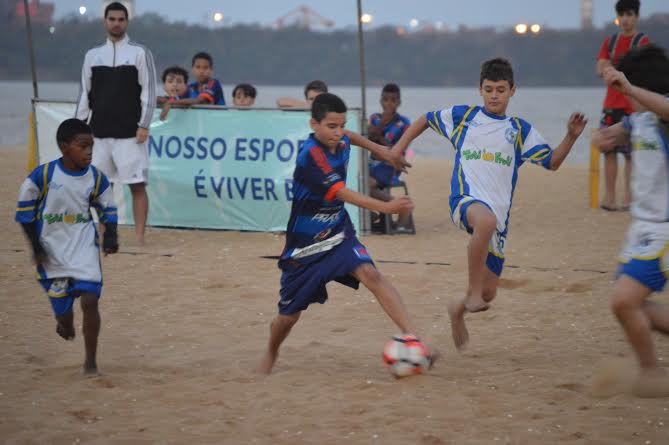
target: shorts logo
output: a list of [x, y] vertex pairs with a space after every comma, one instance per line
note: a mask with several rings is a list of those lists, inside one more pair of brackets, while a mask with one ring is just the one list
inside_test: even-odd
[[330, 229], [325, 229], [317, 234], [314, 238], [314, 240], [319, 241], [321, 241], [325, 239], [331, 234], [332, 230]]
[[354, 247], [353, 250], [357, 257], [361, 259], [368, 259], [370, 258], [368, 253], [364, 247], [360, 246], [356, 247]]
[[512, 128], [508, 128], [505, 132], [505, 139], [506, 139], [508, 143], [513, 143], [515, 140], [517, 136], [518, 131], [516, 129]]

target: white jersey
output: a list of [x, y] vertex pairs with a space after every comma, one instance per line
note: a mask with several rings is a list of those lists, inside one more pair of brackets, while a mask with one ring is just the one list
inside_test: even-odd
[[659, 125], [659, 118], [652, 112], [633, 113], [622, 121], [624, 129], [630, 134], [630, 140], [632, 148], [632, 167], [631, 184], [632, 198], [631, 213], [634, 219], [653, 222], [669, 222], [669, 134], [664, 134]]
[[427, 123], [434, 131], [448, 139], [456, 150], [455, 161], [451, 182], [451, 194], [449, 201], [452, 214], [458, 208], [458, 204], [463, 198], [479, 200], [487, 204], [495, 215], [497, 220], [497, 229], [500, 234], [506, 235], [511, 204], [517, 180], [518, 168], [526, 161], [549, 168], [552, 156], [552, 151], [539, 132], [522, 119], [494, 115], [487, 112], [481, 107], [461, 105], [446, 109], [427, 113]]
[[117, 222], [117, 215], [109, 182], [103, 173], [92, 165], [80, 172], [67, 171], [59, 159], [37, 167], [25, 180], [20, 189], [16, 218], [19, 223], [37, 223], [40, 243], [47, 255], [47, 261], [37, 269], [41, 279], [62, 278], [67, 277], [84, 281], [101, 282], [102, 278], [96, 229], [90, 213], [90, 207], [95, 207], [101, 222]]

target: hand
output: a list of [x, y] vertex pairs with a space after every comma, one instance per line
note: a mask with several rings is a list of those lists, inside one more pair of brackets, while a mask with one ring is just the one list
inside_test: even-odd
[[384, 160], [390, 164], [397, 171], [406, 172], [408, 168], [413, 167], [406, 159], [403, 154], [399, 151], [392, 150], [388, 150], [386, 156]]
[[393, 200], [385, 203], [387, 207], [386, 211], [384, 213], [405, 215], [410, 213], [414, 210], [414, 205], [411, 199], [407, 196], [401, 196], [403, 197], [393, 199]]
[[118, 241], [117, 232], [109, 233], [105, 232], [103, 238], [103, 249], [105, 256], [108, 254], [112, 254], [117, 253], [119, 248]]
[[588, 122], [584, 115], [579, 112], [574, 112], [570, 117], [567, 124], [567, 128], [569, 136], [576, 138], [580, 136]]
[[147, 139], [149, 134], [149, 130], [148, 129], [139, 127], [137, 130], [136, 135], [136, 139], [139, 144], [144, 143]]
[[[166, 120], [168, 114], [171, 108], [171, 104], [169, 103], [165, 103], [160, 114], [159, 119], [162, 121]], [[139, 137], [138, 135], [138, 139], [139, 141]]]
[[611, 66], [605, 68], [603, 74], [603, 78], [606, 84], [611, 87], [623, 94], [627, 95], [631, 95], [632, 86], [624, 74]]
[[599, 148], [600, 152], [605, 153], [611, 151], [615, 148], [616, 144], [616, 139], [613, 133], [610, 128], [601, 128], [603, 129], [596, 130], [593, 134], [592, 143]]

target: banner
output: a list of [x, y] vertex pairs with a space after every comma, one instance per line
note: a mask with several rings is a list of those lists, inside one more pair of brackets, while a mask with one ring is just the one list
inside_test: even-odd
[[[150, 200], [148, 225], [159, 226], [265, 231], [284, 231], [288, 220], [292, 196], [292, 178], [298, 149], [310, 132], [308, 111], [290, 111], [286, 110], [193, 108], [170, 110], [167, 121], [159, 121], [157, 109], [148, 141], [150, 163], [148, 192]], [[35, 101], [38, 163], [43, 163], [58, 158], [60, 153], [55, 140], [56, 129], [62, 121], [73, 116], [75, 111], [74, 103]], [[119, 211], [119, 223], [132, 224], [132, 201], [128, 187], [114, 187], [114, 193]], [[359, 191], [360, 149], [352, 148], [348, 169], [347, 188]], [[347, 129], [359, 131], [359, 110], [350, 110], [347, 114]], [[346, 205], [355, 227], [359, 230], [360, 212], [357, 207]]]

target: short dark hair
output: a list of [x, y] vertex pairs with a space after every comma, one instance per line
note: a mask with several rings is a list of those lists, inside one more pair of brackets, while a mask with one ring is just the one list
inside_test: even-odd
[[510, 87], [514, 87], [514, 79], [512, 66], [508, 60], [503, 58], [496, 58], [485, 61], [482, 65], [480, 76], [480, 87], [485, 79], [495, 82], [505, 80], [509, 82]]
[[320, 80], [314, 80], [308, 83], [307, 83], [304, 89], [304, 95], [306, 99], [308, 91], [312, 90], [317, 91], [322, 93], [326, 93], [328, 92], [328, 88], [325, 82]]
[[173, 75], [182, 76], [184, 80], [185, 83], [188, 83], [188, 72], [183, 68], [179, 66], [170, 66], [163, 71], [162, 76], [162, 82], [165, 83], [166, 81], [167, 76], [171, 74]]
[[382, 94], [387, 93], [393, 93], [398, 95], [399, 98], [400, 94], [400, 88], [397, 84], [393, 83], [388, 83], [383, 86], [382, 90]]
[[113, 2], [109, 4], [105, 7], [104, 14], [104, 18], [107, 18], [108, 12], [111, 11], [120, 11], [124, 12], [126, 20], [129, 18], [128, 10], [127, 9], [122, 3], [118, 2]]
[[318, 122], [320, 122], [326, 117], [327, 113], [333, 112], [336, 113], [344, 113], [348, 110], [342, 99], [335, 95], [330, 93], [322, 93], [315, 98], [312, 104], [311, 110], [312, 118]]
[[663, 95], [669, 94], [669, 59], [664, 49], [656, 44], [650, 44], [645, 46], [634, 48], [625, 54], [618, 64], [617, 67], [619, 71], [623, 72], [631, 84], [650, 91]]
[[639, 15], [640, 5], [640, 0], [618, 0], [615, 5], [615, 9], [618, 16], [622, 16], [625, 12], [632, 11], [637, 16]]
[[87, 123], [79, 119], [71, 118], [62, 122], [57, 129], [56, 138], [58, 145], [70, 143], [78, 134], [92, 134], [92, 129]]
[[234, 87], [232, 94], [233, 98], [235, 96], [237, 91], [240, 90], [243, 92], [244, 96], [255, 98], [256, 98], [257, 92], [256, 88], [250, 84], [244, 83], [242, 84], [238, 84], [238, 85]]
[[208, 61], [210, 65], [210, 67], [213, 67], [213, 59], [211, 55], [209, 53], [205, 52], [198, 52], [193, 56], [192, 61], [192, 67], [195, 63], [195, 61], [199, 59], [203, 59]]

